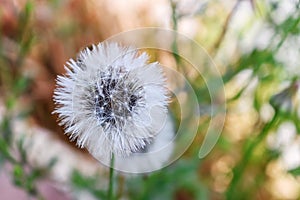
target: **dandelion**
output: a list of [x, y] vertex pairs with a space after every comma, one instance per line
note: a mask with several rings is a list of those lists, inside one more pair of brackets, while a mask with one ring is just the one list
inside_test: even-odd
[[98, 159], [109, 156], [113, 154], [120, 156], [127, 156], [142, 149], [151, 142], [163, 125], [167, 110], [167, 94], [165, 86], [165, 80], [161, 67], [158, 62], [148, 63], [148, 55], [145, 53], [139, 54], [138, 50], [130, 47], [123, 47], [116, 43], [99, 43], [83, 50], [79, 54], [76, 60], [70, 59], [65, 67], [67, 72], [65, 76], [57, 76], [57, 87], [54, 93], [54, 101], [56, 105], [55, 113], [57, 113], [60, 121], [60, 125], [65, 127], [65, 131], [69, 136], [72, 141], [76, 140], [79, 147], [88, 149], [90, 153]]

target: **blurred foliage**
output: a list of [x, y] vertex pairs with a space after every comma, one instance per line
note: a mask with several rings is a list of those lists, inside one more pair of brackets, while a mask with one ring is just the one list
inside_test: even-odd
[[95, 197], [98, 199], [103, 199], [107, 198], [106, 192], [103, 190], [99, 190], [99, 176], [93, 177], [85, 177], [78, 171], [74, 171], [71, 178], [71, 182], [75, 188], [76, 189], [81, 190], [85, 190], [89, 192]]
[[[205, 31], [199, 30], [194, 39], [206, 48], [220, 67], [224, 84], [228, 93], [236, 79], [244, 72], [250, 72], [250, 76], [235, 92], [226, 99], [227, 107], [227, 116], [224, 130], [213, 152], [203, 160], [199, 160], [196, 154], [206, 129], [210, 122], [206, 113], [200, 117], [199, 133], [193, 144], [183, 157], [168, 167], [152, 174], [133, 176], [119, 174], [115, 190], [119, 198], [124, 197], [130, 199], [274, 199], [285, 199], [278, 195], [270, 185], [284, 176], [296, 182], [296, 186], [300, 192], [300, 166], [284, 168], [282, 177], [271, 176], [268, 172], [274, 162], [282, 162], [283, 151], [268, 144], [269, 137], [275, 136], [280, 126], [286, 122], [292, 122], [295, 126], [297, 134], [300, 134], [299, 113], [300, 61], [295, 71], [288, 69], [289, 57], [286, 62], [278, 58], [278, 54], [288, 48], [299, 53], [299, 44], [290, 41], [299, 41], [300, 33], [300, 1], [292, 1], [295, 12], [289, 12], [286, 17], [278, 19], [278, 13], [282, 12], [283, 1], [268, 0], [262, 1], [251, 0], [235, 1], [230, 12], [224, 11], [220, 1], [212, 1], [202, 5], [191, 16], [180, 12], [179, 1], [170, 1], [170, 17], [171, 27], [175, 30], [180, 30], [181, 22], [189, 18], [196, 19]], [[50, 115], [53, 105], [51, 98], [56, 74], [63, 72], [63, 64], [69, 57], [73, 57], [82, 46], [99, 42], [122, 29], [112, 22], [116, 18], [108, 15], [100, 19], [90, 12], [87, 1], [20, 1], [17, 8], [8, 1], [0, 1], [0, 23], [1, 27], [0, 38], [0, 102], [5, 108], [0, 117], [0, 167], [4, 168], [8, 167], [12, 182], [29, 194], [41, 199], [43, 198], [38, 189], [38, 181], [42, 179], [51, 179], [50, 172], [57, 161], [53, 160], [45, 167], [39, 167], [29, 162], [23, 138], [14, 136], [14, 121], [32, 119], [37, 124], [56, 132], [63, 140], [62, 131], [56, 124], [55, 117]], [[79, 171], [74, 171], [70, 179], [70, 186], [78, 192], [86, 191], [99, 200], [107, 197], [102, 181], [105, 177], [98, 175], [94, 177], [87, 177]], [[263, 24], [262, 28], [268, 29], [271, 35], [266, 45], [258, 45], [252, 40], [253, 45], [247, 50], [243, 50], [242, 43], [256, 23]], [[253, 16], [239, 32], [238, 36], [230, 36], [231, 23], [236, 18], [242, 2], [251, 7]], [[188, 78], [199, 99], [200, 107], [207, 107], [212, 103], [202, 76]], [[179, 70], [185, 71], [186, 63], [177, 55], [178, 49], [176, 38], [172, 46], [174, 59]], [[226, 53], [227, 40], [235, 45], [236, 51], [224, 62], [219, 56]], [[108, 9], [103, 5], [101, 12], [105, 15]], [[291, 198], [300, 198], [299, 192]], [[247, 113], [242, 113], [240, 103]], [[271, 115], [266, 119], [263, 115], [268, 113]], [[179, 123], [179, 117], [175, 116], [176, 122]], [[174, 115], [178, 114], [179, 109], [174, 111]], [[246, 128], [238, 127], [243, 124]], [[268, 111], [263, 110], [267, 107]]]
[[132, 199], [178, 199], [182, 198], [197, 199], [208, 199], [208, 192], [204, 185], [199, 178], [195, 173], [201, 165], [199, 165], [199, 159], [190, 158], [178, 161], [175, 166], [171, 166], [164, 169], [158, 172], [149, 175], [133, 177], [127, 179], [128, 190], [127, 192], [131, 200]]

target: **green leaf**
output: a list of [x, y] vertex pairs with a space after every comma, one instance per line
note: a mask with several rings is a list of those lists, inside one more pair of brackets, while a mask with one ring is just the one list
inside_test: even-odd
[[21, 161], [22, 163], [26, 163], [27, 159], [26, 149], [25, 151], [24, 146], [24, 136], [20, 138], [17, 143], [17, 147], [21, 157]]
[[29, 77], [23, 76], [18, 79], [17, 80], [14, 85], [13, 88], [15, 94], [18, 95], [25, 91], [28, 87], [31, 81]]
[[300, 167], [299, 167], [292, 169], [288, 171], [290, 173], [295, 176], [299, 176], [300, 174]]
[[24, 172], [22, 166], [18, 164], [16, 164], [15, 166], [14, 164], [13, 173], [15, 179], [20, 179], [24, 176]]
[[1, 136], [0, 138], [0, 154], [3, 159], [7, 159], [11, 162], [15, 162], [14, 158], [11, 155], [9, 151], [9, 147], [7, 143], [7, 141], [5, 141]]

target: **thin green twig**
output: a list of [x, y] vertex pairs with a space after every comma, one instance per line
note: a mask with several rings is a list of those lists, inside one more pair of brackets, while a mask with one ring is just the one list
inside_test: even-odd
[[227, 17], [223, 26], [223, 28], [218, 38], [213, 46], [212, 50], [210, 51], [212, 56], [214, 57], [217, 53], [221, 44], [222, 43], [224, 38], [226, 34], [230, 23], [232, 18], [236, 12], [239, 5], [242, 0], [237, 0], [234, 6], [231, 11]]
[[178, 48], [177, 39], [178, 23], [178, 14], [176, 10], [177, 5], [175, 1], [170, 0], [170, 2], [172, 10], [172, 28], [174, 32], [174, 38], [172, 44], [172, 53], [174, 58], [175, 58], [176, 63], [177, 65], [180, 61], [180, 58], [178, 54]]
[[252, 154], [255, 149], [264, 139], [267, 135], [270, 130], [273, 126], [273, 125], [277, 123], [279, 114], [278, 113], [276, 111], [271, 121], [266, 124], [259, 135], [250, 143], [244, 152], [242, 156], [242, 160], [236, 166], [233, 170], [233, 177], [231, 182], [228, 188], [226, 193], [227, 199], [236, 199], [234, 198], [235, 192], [239, 190], [237, 190], [237, 186], [242, 177], [245, 170], [251, 158]]
[[110, 162], [109, 180], [109, 184], [108, 193], [107, 198], [108, 196], [108, 200], [112, 200], [113, 198], [113, 191], [114, 183], [113, 185], [114, 180], [113, 176], [114, 178], [114, 154], [112, 154]]

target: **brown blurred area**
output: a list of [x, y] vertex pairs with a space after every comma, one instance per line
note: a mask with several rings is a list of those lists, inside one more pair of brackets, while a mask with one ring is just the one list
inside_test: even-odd
[[[38, 183], [39, 190], [48, 199], [70, 199], [70, 193], [61, 190], [61, 186], [57, 182], [63, 182], [70, 177], [72, 170], [70, 166], [82, 168], [88, 167], [88, 170], [80, 170], [84, 173], [92, 173], [99, 170], [99, 166], [84, 149], [77, 148], [75, 142], [70, 142], [67, 135], [63, 134], [63, 128], [58, 125], [57, 116], [52, 114], [55, 105], [52, 99], [56, 76], [65, 72], [64, 65], [71, 58], [76, 58], [78, 51], [91, 44], [96, 44], [121, 31], [136, 26], [131, 22], [132, 27], [120, 27], [120, 20], [130, 20], [129, 18], [125, 18], [112, 8], [108, 1], [56, 0], [0, 0], [0, 118], [1, 116], [1, 106], [5, 106], [7, 114], [16, 113], [28, 113], [22, 120], [28, 126], [12, 125], [24, 132], [32, 132], [28, 127], [33, 130], [37, 127], [42, 127], [35, 130], [40, 133], [35, 135], [40, 141], [47, 141], [48, 144], [42, 144], [44, 149], [38, 149], [38, 141], [29, 156], [32, 160], [30, 162], [41, 164], [47, 163], [55, 152], [64, 152], [65, 156], [52, 170], [52, 181]], [[14, 185], [8, 172], [13, 167], [6, 163], [6, 171], [2, 171], [0, 180], [2, 199], [30, 199], [27, 193]], [[73, 154], [63, 144], [69, 144], [77, 154]], [[9, 111], [8, 101], [14, 102], [14, 106]], [[44, 155], [42, 151], [48, 151], [48, 155]], [[81, 151], [85, 154], [79, 154], [75, 151]], [[18, 88], [24, 88], [19, 93]], [[51, 135], [62, 142], [53, 139]]]
[[[143, 25], [148, 22], [146, 9], [138, 8], [143, 12], [138, 12], [139, 18], [136, 18], [136, 25], [131, 18], [136, 16], [126, 16], [126, 18], [114, 7], [116, 3], [111, 4], [107, 1], [83, 1], [79, 0], [51, 1], [47, 1], [41, 0], [31, 1], [33, 7], [29, 14], [27, 22], [23, 19], [26, 17], [26, 5], [28, 2], [24, 0], [0, 0], [1, 26], [1, 39], [4, 57], [8, 58], [8, 62], [10, 66], [10, 75], [15, 76], [28, 76], [32, 82], [22, 97], [23, 106], [32, 108], [32, 123], [36, 123], [54, 132], [62, 139], [67, 140], [67, 136], [64, 136], [62, 128], [57, 125], [57, 116], [50, 114], [54, 108], [52, 97], [55, 86], [55, 79], [58, 74], [64, 73], [64, 64], [71, 58], [75, 58], [78, 51], [91, 44], [98, 43], [119, 32], [125, 29], [138, 27], [139, 20], [143, 20]], [[30, 43], [27, 52], [22, 53], [20, 49], [22, 49], [21, 45], [27, 44]], [[1, 92], [7, 91], [4, 80], [0, 80], [2, 83]], [[21, 63], [18, 60], [21, 54], [24, 58]], [[131, 22], [124, 24], [120, 25], [121, 20]], [[132, 27], [125, 27], [127, 24]], [[147, 5], [141, 4], [142, 7]]]

